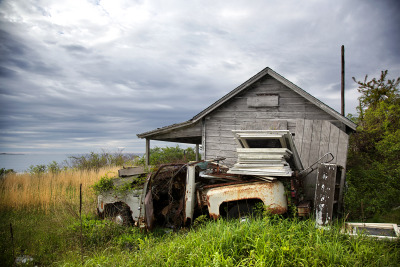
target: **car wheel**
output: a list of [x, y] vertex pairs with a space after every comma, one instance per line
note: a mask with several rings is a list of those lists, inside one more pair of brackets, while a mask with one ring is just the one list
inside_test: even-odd
[[123, 203], [115, 203], [117, 204], [113, 204], [108, 207], [105, 213], [105, 217], [109, 219], [117, 224], [126, 226], [131, 225], [132, 225], [133, 221], [131, 214], [131, 212], [129, 206]]

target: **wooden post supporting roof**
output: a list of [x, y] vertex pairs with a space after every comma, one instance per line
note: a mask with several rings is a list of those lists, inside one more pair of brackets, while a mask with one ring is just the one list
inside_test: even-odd
[[194, 160], [199, 161], [199, 144], [196, 144], [196, 152], [195, 150], [196, 155], [196, 159]]
[[146, 138], [146, 166], [149, 166], [150, 164], [150, 139], [148, 138]]

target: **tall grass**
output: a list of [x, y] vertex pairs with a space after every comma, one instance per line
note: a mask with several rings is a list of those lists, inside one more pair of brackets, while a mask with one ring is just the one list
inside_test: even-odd
[[[84, 266], [397, 266], [400, 261], [399, 242], [381, 242], [363, 236], [352, 238], [340, 232], [340, 225], [333, 226], [329, 229], [316, 229], [314, 220], [296, 220], [273, 217], [272, 218], [254, 219], [246, 222], [221, 220], [208, 222], [202, 226], [194, 229], [168, 233], [155, 232], [146, 234], [135, 229], [120, 234], [97, 246], [85, 259]], [[71, 254], [59, 262], [62, 266], [77, 266], [81, 264], [79, 257]]]
[[47, 212], [54, 208], [58, 209], [64, 207], [66, 203], [76, 203], [79, 199], [79, 187], [82, 183], [84, 202], [93, 202], [95, 197], [90, 187], [103, 176], [107, 174], [110, 176], [117, 174], [118, 167], [108, 167], [97, 170], [66, 170], [55, 173], [46, 173], [32, 174], [26, 173], [22, 174], [10, 173], [0, 179], [0, 210], [9, 209], [15, 209], [19, 210], [24, 209], [31, 209], [41, 210]]

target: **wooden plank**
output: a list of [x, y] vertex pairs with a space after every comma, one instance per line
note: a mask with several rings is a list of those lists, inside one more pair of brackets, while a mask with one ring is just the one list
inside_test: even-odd
[[320, 142], [319, 149], [319, 153], [318, 158], [320, 158], [324, 155], [329, 152], [329, 140], [331, 129], [331, 123], [328, 121], [323, 121], [322, 124]]
[[321, 136], [322, 122], [321, 120], [314, 120], [313, 122], [312, 129], [311, 144], [309, 158], [308, 166], [309, 166], [315, 163], [319, 158], [319, 152], [320, 142]]
[[206, 118], [203, 118], [202, 121], [202, 156], [203, 160], [206, 160], [207, 158], [207, 154], [206, 137]]
[[241, 130], [287, 130], [287, 121], [285, 120], [256, 120], [252, 122], [245, 122], [241, 123], [241, 127], [240, 125]]
[[266, 76], [266, 77], [260, 80], [259, 83], [261, 85], [280, 85], [279, 81], [278, 81], [275, 79], [269, 76]]
[[300, 156], [304, 168], [306, 168], [308, 167], [310, 150], [311, 146], [311, 141], [312, 131], [313, 121], [311, 120], [305, 120], [304, 126], [303, 139], [301, 151]]
[[[210, 131], [206, 134], [208, 134], [208, 137], [216, 137], [220, 136], [226, 138], [233, 138], [233, 135], [231, 130], [221, 130], [220, 132], [214, 131]], [[230, 129], [233, 129], [233, 124], [231, 128], [230, 126]]]
[[233, 153], [237, 147], [238, 146], [234, 143], [230, 144], [216, 143], [207, 142], [207, 146], [210, 148], [213, 148], [215, 150], [224, 150], [229, 151]]
[[339, 128], [338, 128], [332, 124], [331, 125], [331, 130], [329, 138], [329, 147], [328, 149], [333, 155], [335, 157], [333, 161], [329, 162], [332, 163], [336, 163], [337, 161], [337, 154], [339, 142]]
[[[304, 123], [305, 123], [304, 119], [300, 119], [296, 120], [296, 126], [294, 139], [294, 143], [299, 156], [300, 155], [301, 155], [302, 144], [303, 140], [304, 130]], [[304, 168], [304, 163], [303, 166]]]
[[336, 172], [336, 165], [332, 164], [319, 164], [318, 167], [317, 181], [316, 185], [315, 194], [314, 206], [315, 210], [315, 216], [317, 224], [322, 225], [326, 225], [332, 221], [335, 190]]
[[299, 96], [297, 97], [281, 97], [280, 95], [279, 102], [281, 106], [288, 105], [303, 105], [307, 103], [311, 103], [309, 101]]
[[339, 139], [339, 144], [337, 154], [337, 164], [343, 167], [339, 188], [338, 207], [338, 211], [342, 213], [343, 199], [344, 191], [345, 179], [346, 171], [347, 153], [348, 149], [349, 137], [345, 132], [341, 131], [340, 130]]
[[237, 96], [232, 99], [239, 101], [240, 101], [247, 98], [248, 97], [256, 97], [261, 95], [264, 94], [279, 95], [279, 99], [284, 98], [296, 98], [300, 96], [294, 92], [293, 91], [286, 88], [282, 88], [282, 89], [278, 87], [274, 88], [266, 88], [258, 87], [251, 91], [249, 91], [241, 96]]
[[[247, 119], [237, 120], [237, 123], [241, 123], [236, 125], [233, 119], [228, 119], [220, 121], [214, 120], [213, 119], [208, 121], [207, 122], [208, 135], [215, 136], [218, 134], [216, 130], [221, 129], [221, 136], [227, 137], [232, 136], [231, 131], [236, 128], [241, 129], [245, 128], [244, 124], [265, 124], [271, 121], [282, 121], [282, 126], [276, 127], [279, 128], [285, 129], [285, 120], [287, 123], [287, 129], [294, 133], [296, 132], [296, 127], [297, 119], [287, 119], [283, 120], [269, 119], [270, 120], [265, 119], [249, 118]], [[264, 126], [260, 128], [269, 128]]]
[[146, 138], [146, 145], [145, 143], [146, 149], [146, 166], [149, 166], [150, 164], [150, 139]]
[[231, 134], [232, 136], [228, 137], [214, 136], [208, 136], [207, 141], [207, 143], [213, 143], [218, 144], [216, 143], [231, 144], [235, 144], [235, 143], [234, 139], [232, 134]]
[[279, 106], [279, 95], [266, 95], [264, 96], [248, 97], [247, 100], [247, 106], [250, 108], [271, 107], [274, 107]]
[[337, 164], [343, 167], [346, 167], [347, 157], [348, 145], [349, 141], [349, 137], [346, 133], [341, 130], [339, 132], [338, 142], [337, 159]]
[[278, 110], [278, 108], [263, 108], [261, 109], [257, 109], [253, 111], [233, 112], [228, 112], [222, 111], [211, 114], [213, 119], [223, 119], [221, 120], [234, 119], [238, 120], [249, 119], [298, 119], [303, 118], [313, 120], [315, 119], [320, 120], [334, 120], [334, 118], [328, 114], [324, 113], [318, 114], [312, 112], [296, 111], [287, 111], [283, 112]]
[[141, 166], [137, 166], [135, 167], [129, 167], [121, 169], [118, 170], [118, 176], [120, 177], [124, 177], [137, 175], [144, 174], [146, 173], [144, 169], [145, 168]]

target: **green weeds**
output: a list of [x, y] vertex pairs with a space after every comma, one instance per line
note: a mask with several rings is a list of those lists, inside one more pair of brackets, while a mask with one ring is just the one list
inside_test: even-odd
[[109, 177], [108, 178], [108, 174], [105, 174], [105, 175], [101, 177], [99, 181], [95, 183], [92, 187], [96, 195], [100, 194], [100, 193], [116, 188], [114, 187], [113, 178]]
[[[340, 222], [329, 228], [316, 228], [314, 220], [285, 219], [279, 216], [271, 216], [251, 219], [244, 222], [237, 220], [225, 220], [221, 219], [217, 221], [200, 219], [196, 227], [175, 232], [159, 229], [149, 233], [134, 227], [123, 227], [106, 220], [98, 220], [93, 216], [84, 216], [82, 221], [83, 229], [83, 242], [84, 260], [83, 265], [89, 266], [282, 266], [395, 266], [400, 260], [400, 242], [380, 242], [364, 236], [350, 237], [341, 233]], [[80, 266], [82, 262], [80, 254], [80, 221], [72, 217], [56, 215], [52, 218], [35, 213], [28, 212], [24, 218], [22, 212], [11, 216], [15, 230], [16, 252], [30, 255], [35, 259], [35, 263], [44, 265], [51, 264], [66, 266]], [[2, 262], [10, 264], [12, 256], [8, 239], [2, 242]], [[9, 236], [7, 224], [2, 216], [1, 233], [5, 238]]]

